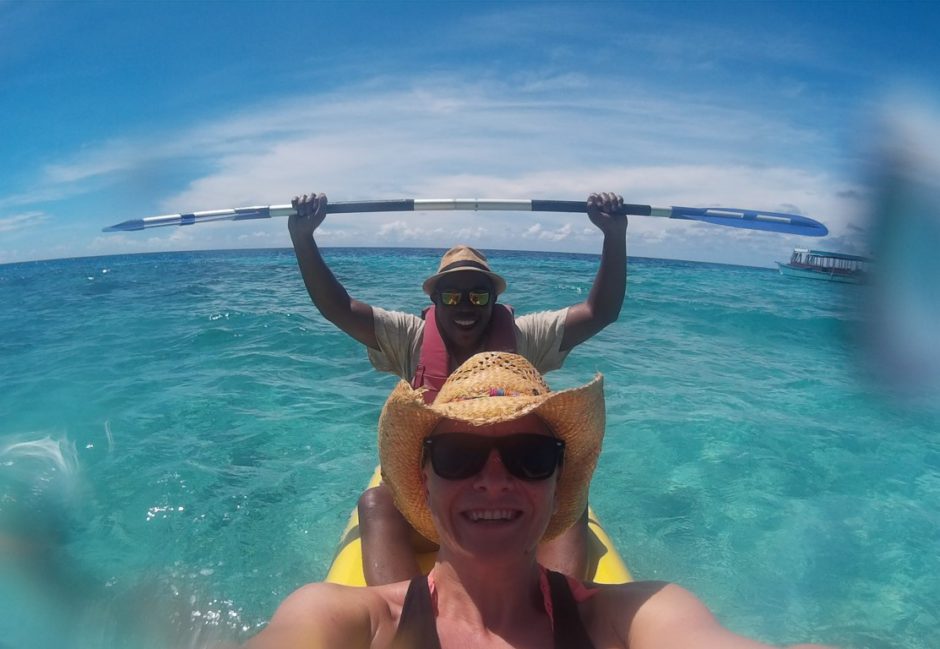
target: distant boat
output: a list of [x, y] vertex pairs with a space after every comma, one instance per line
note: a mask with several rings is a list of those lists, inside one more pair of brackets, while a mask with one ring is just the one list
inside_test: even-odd
[[795, 277], [847, 283], [865, 283], [868, 279], [871, 265], [873, 260], [868, 257], [828, 251], [795, 248], [788, 263], [776, 262], [781, 275]]

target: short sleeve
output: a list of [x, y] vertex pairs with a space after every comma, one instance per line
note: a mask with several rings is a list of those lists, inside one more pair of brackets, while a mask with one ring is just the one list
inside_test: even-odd
[[560, 347], [564, 334], [568, 308], [559, 310], [533, 313], [518, 317], [515, 321], [516, 325], [517, 352], [532, 363], [541, 374], [561, 367], [570, 350], [561, 351]]
[[374, 330], [379, 349], [367, 348], [369, 360], [376, 370], [392, 373], [410, 382], [416, 369], [418, 353], [423, 335], [424, 320], [414, 315], [396, 311], [389, 311], [373, 306]]

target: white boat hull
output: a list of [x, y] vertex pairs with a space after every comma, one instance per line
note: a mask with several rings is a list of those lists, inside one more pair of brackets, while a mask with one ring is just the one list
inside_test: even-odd
[[841, 274], [825, 269], [800, 268], [791, 266], [781, 262], [775, 262], [777, 263], [780, 274], [785, 276], [836, 282], [858, 284], [864, 283], [865, 279], [865, 274]]

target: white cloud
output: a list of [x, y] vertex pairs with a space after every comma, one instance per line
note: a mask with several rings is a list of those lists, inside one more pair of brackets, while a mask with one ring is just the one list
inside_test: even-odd
[[150, 155], [137, 148], [133, 143], [122, 140], [107, 141], [90, 152], [80, 154], [70, 162], [59, 162], [47, 165], [43, 171], [44, 181], [53, 184], [65, 184], [79, 182], [93, 177], [97, 177], [125, 170], [135, 161], [144, 159]]
[[46, 221], [48, 218], [45, 213], [38, 211], [22, 213], [6, 217], [0, 217], [0, 233], [7, 233], [34, 227]]
[[[566, 87], [583, 81], [576, 77], [534, 80], [525, 91], [500, 83], [468, 82], [455, 78], [416, 81], [402, 89], [367, 83], [324, 96], [294, 97], [244, 110], [184, 129], [133, 141], [121, 138], [90, 148], [45, 169], [41, 184], [70, 194], [80, 186], [99, 188], [102, 182], [139, 188], [144, 170], [176, 168], [182, 159], [199, 170], [182, 189], [163, 196], [150, 213], [168, 213], [289, 201], [293, 194], [325, 190], [332, 200], [459, 197], [581, 199], [593, 191], [617, 191], [629, 202], [663, 205], [720, 206], [783, 210], [784, 206], [824, 219], [836, 235], [847, 231], [859, 202], [851, 197], [853, 186], [818, 168], [784, 163], [792, 149], [815, 143], [823, 136], [775, 119], [703, 101], [619, 99], [574, 94]], [[330, 216], [318, 239], [325, 245], [447, 245], [454, 240], [474, 240], [491, 247], [512, 248], [537, 239], [573, 251], [598, 252], [600, 232], [571, 215], [541, 213], [535, 226], [530, 215], [485, 213], [448, 215], [388, 214]], [[174, 229], [146, 240], [165, 249], [236, 247], [248, 245], [289, 245], [284, 220], [271, 220], [246, 233], [246, 224], [226, 223]], [[630, 234], [652, 256], [672, 256], [670, 249], [688, 223], [675, 227], [655, 219], [631, 217]], [[125, 250], [129, 241], [111, 237], [88, 244], [95, 249], [111, 240], [114, 251]], [[710, 247], [715, 258], [728, 258], [736, 252]], [[753, 246], [753, 233], [740, 239], [740, 246]], [[722, 229], [710, 225], [701, 236]]]
[[406, 222], [402, 220], [397, 220], [390, 223], [383, 224], [378, 231], [378, 238], [395, 242], [418, 241], [425, 237], [427, 233], [424, 229], [410, 225]]
[[456, 240], [463, 241], [476, 241], [485, 237], [488, 233], [488, 229], [484, 227], [478, 226], [476, 227], [468, 227], [457, 229], [455, 233]]
[[558, 242], [570, 238], [572, 231], [572, 227], [570, 223], [566, 223], [553, 230], [544, 230], [541, 226], [530, 228], [525, 233], [526, 237], [535, 238], [541, 240]]

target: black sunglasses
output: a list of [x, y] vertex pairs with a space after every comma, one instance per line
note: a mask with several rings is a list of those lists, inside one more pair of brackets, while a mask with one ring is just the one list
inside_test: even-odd
[[469, 433], [445, 433], [424, 439], [424, 453], [422, 464], [430, 459], [433, 470], [440, 477], [447, 480], [463, 480], [478, 474], [484, 468], [492, 449], [496, 448], [507, 471], [516, 478], [529, 481], [545, 480], [552, 476], [558, 466], [562, 463], [565, 445], [563, 441], [544, 435], [533, 433], [519, 433], [506, 436], [494, 437]]

